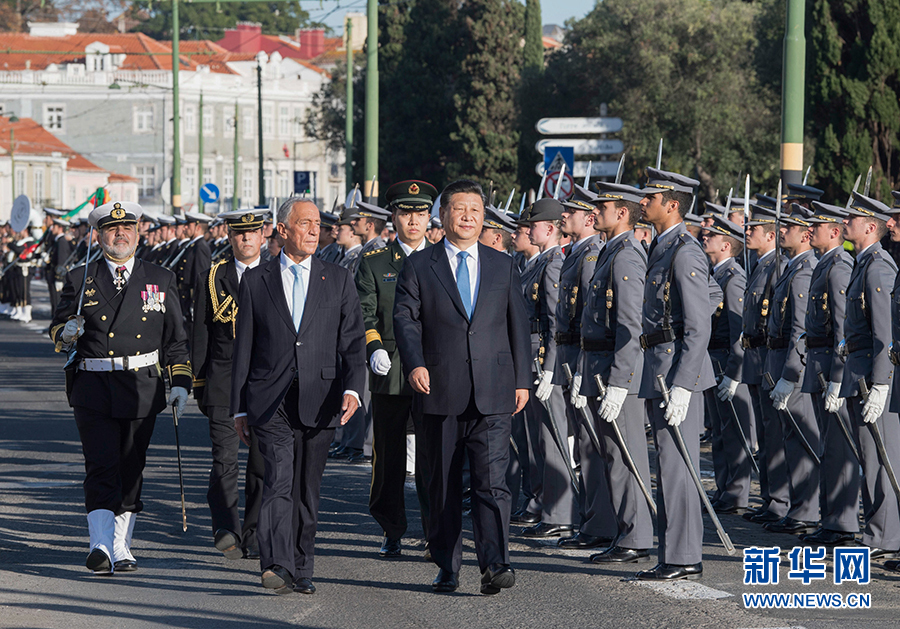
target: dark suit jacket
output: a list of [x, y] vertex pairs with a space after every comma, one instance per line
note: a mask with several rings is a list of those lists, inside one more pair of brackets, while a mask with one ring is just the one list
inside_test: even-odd
[[479, 290], [471, 321], [466, 316], [442, 240], [434, 246], [410, 256], [403, 265], [395, 297], [394, 327], [405, 378], [417, 367], [426, 367], [430, 375], [430, 395], [414, 394], [414, 412], [441, 415], [459, 415], [464, 412], [473, 393], [477, 411], [483, 415], [511, 413], [515, 410], [515, 389], [530, 389], [532, 385], [530, 335], [519, 275], [512, 257], [478, 244], [481, 274]]
[[264, 424], [273, 416], [294, 378], [299, 380], [298, 419], [304, 426], [326, 428], [338, 425], [343, 391], [350, 390], [361, 393], [366, 377], [364, 331], [360, 305], [353, 278], [347, 270], [312, 257], [308, 291], [299, 333], [295, 331], [282, 284], [280, 256], [244, 273], [239, 293], [240, 315], [237, 320], [232, 371], [231, 410], [233, 414], [246, 412], [250, 426]]
[[[232, 357], [238, 307], [238, 295], [239, 283], [233, 257], [214, 266], [202, 275], [194, 290], [194, 316], [192, 332], [191, 357], [194, 380], [194, 395], [200, 407], [216, 406], [229, 407], [231, 398]], [[213, 274], [213, 285], [208, 281]]]

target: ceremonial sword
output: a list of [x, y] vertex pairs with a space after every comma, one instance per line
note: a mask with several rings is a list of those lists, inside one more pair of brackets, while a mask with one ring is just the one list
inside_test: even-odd
[[[873, 422], [865, 422], [869, 428], [876, 446], [877, 451], [894, 492], [900, 503], [900, 488], [891, 463], [888, 457], [880, 429], [877, 427], [877, 420]], [[867, 401], [869, 391], [865, 377], [859, 379], [858, 384], [863, 401]]]
[[[78, 321], [78, 326], [83, 332], [84, 326], [84, 319], [81, 315], [84, 301], [86, 285], [88, 276], [88, 270], [94, 230], [93, 224], [89, 230], [85, 267], [82, 285], [76, 314], [70, 317], [69, 320], [74, 319]], [[77, 362], [77, 343], [73, 343], [72, 348], [68, 351], [67, 361], [64, 366], [64, 371], [69, 369]]]
[[[795, 419], [787, 406], [781, 412], [787, 417], [792, 429], [798, 437], [802, 445], [817, 466], [821, 465], [821, 461], [818, 456], [801, 430]], [[763, 377], [770, 389], [773, 390], [775, 386], [772, 376], [768, 372], [764, 372]]]
[[176, 404], [172, 404], [172, 411], [174, 427], [178, 469], [183, 526], [183, 531], [187, 532], [187, 525], [183, 478], [179, 436], [178, 427], [178, 416]]
[[[830, 411], [829, 412], [837, 423], [851, 450], [858, 463], [862, 462], [861, 461], [856, 444], [847, 427], [838, 413]], [[823, 391], [827, 393], [827, 383], [822, 372], [817, 373], [818, 380]]]
[[[563, 459], [564, 465], [568, 471], [573, 488], [576, 496], [580, 495], [577, 478], [571, 465], [568, 449], [563, 441], [557, 425], [548, 398], [548, 400], [539, 400], [546, 410], [548, 415], [549, 430], [553, 439], [556, 444]], [[534, 363], [539, 379], [543, 372], [538, 358], [534, 358]]]
[[[751, 467], [759, 479], [760, 475], [760, 471], [757, 463], [752, 454], [747, 437], [740, 422], [734, 406], [733, 401], [730, 399], [727, 401], [731, 411], [732, 417], [732, 423], [736, 426], [740, 439], [742, 448], [749, 459]], [[716, 366], [719, 372], [719, 376], [725, 377], [724, 371], [721, 366], [718, 360], [716, 360]], [[721, 402], [716, 393], [713, 393], [717, 405], [721, 408]]]

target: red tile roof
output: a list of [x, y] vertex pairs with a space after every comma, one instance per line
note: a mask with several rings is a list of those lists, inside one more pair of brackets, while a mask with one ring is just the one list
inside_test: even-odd
[[107, 172], [106, 170], [96, 165], [80, 154], [75, 154], [75, 156], [69, 159], [67, 165], [67, 170], [72, 170], [96, 172]]
[[14, 131], [15, 139], [14, 150], [16, 154], [41, 155], [49, 156], [56, 152], [72, 158], [77, 155], [75, 151], [31, 118], [21, 118], [15, 123], [10, 123], [8, 118], [0, 117], [0, 147], [5, 155], [10, 151], [11, 130]]
[[109, 183], [135, 182], [140, 182], [137, 178], [130, 176], [118, 173], [110, 173], [108, 179]]

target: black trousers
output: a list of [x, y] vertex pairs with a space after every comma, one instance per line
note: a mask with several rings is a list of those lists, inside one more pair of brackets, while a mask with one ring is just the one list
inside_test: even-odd
[[264, 466], [255, 434], [251, 430], [251, 445], [246, 467], [244, 488], [245, 500], [243, 528], [240, 522], [238, 511], [239, 495], [239, 458], [240, 440], [228, 407], [210, 406], [201, 409], [209, 420], [209, 426], [213, 460], [209, 478], [207, 498], [210, 509], [213, 533], [222, 528], [240, 535], [242, 548], [258, 548], [256, 533], [262, 497]]
[[[406, 441], [412, 398], [408, 396], [372, 394], [373, 434], [373, 468], [368, 510], [382, 528], [386, 536], [393, 539], [402, 537], [408, 526], [405, 504], [406, 454]], [[417, 473], [415, 479], [425, 531], [427, 527], [424, 521], [427, 510], [427, 484], [423, 482], [423, 476]]]
[[48, 287], [49, 296], [51, 308], [51, 317], [53, 312], [55, 313], [59, 298], [56, 287], [55, 274], [55, 270], [45, 266], [43, 270]]
[[464, 414], [457, 416], [423, 415], [421, 421], [421, 439], [417, 437], [417, 459], [422, 458], [427, 470], [429, 509], [428, 544], [435, 564], [443, 569], [458, 573], [462, 559], [462, 478], [463, 460], [467, 454], [470, 468], [473, 532], [479, 567], [483, 572], [491, 563], [509, 564], [508, 544], [511, 497], [506, 481], [510, 452], [511, 415], [480, 415], [472, 398]]
[[314, 560], [314, 539], [316, 533], [321, 481], [327, 459], [328, 448], [334, 433], [334, 428], [319, 429], [302, 426], [296, 416], [299, 392], [297, 386], [291, 386], [274, 416], [267, 423], [251, 427], [257, 438], [265, 469], [262, 497], [257, 534], [262, 570], [277, 564], [288, 570], [295, 579], [313, 576]]
[[85, 504], [87, 513], [99, 509], [107, 509], [118, 515], [127, 511], [136, 513], [144, 509], [140, 498], [142, 483], [142, 474], [156, 419], [155, 415], [134, 420], [112, 418], [85, 407], [74, 407], [74, 416], [81, 440], [85, 463], [86, 476], [84, 482]]

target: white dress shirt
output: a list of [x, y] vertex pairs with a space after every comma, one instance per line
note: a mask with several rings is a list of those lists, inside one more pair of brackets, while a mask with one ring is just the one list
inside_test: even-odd
[[[238, 283], [240, 284], [244, 272], [248, 269], [254, 268], [258, 266], [260, 261], [259, 255], [255, 260], [248, 264], [245, 264], [235, 259], [234, 262], [238, 278]], [[289, 303], [290, 306], [290, 300]]]
[[[480, 283], [480, 262], [478, 254], [478, 242], [464, 250], [468, 255], [466, 262], [469, 273], [469, 279], [471, 295], [470, 296], [470, 302], [474, 310], [477, 298], [478, 290]], [[462, 251], [445, 238], [445, 249], [454, 279], [457, 279], [457, 268], [459, 264], [459, 259], [456, 255]]]
[[116, 263], [107, 258], [103, 257], [109, 269], [111, 275], [114, 279], [116, 276], [116, 269], [120, 266], [125, 266], [126, 268], [124, 275], [126, 282], [132, 274], [135, 262], [134, 255], [129, 260], [122, 264]]
[[427, 240], [423, 238], [415, 250], [411, 247], [403, 242], [397, 237], [397, 241], [407, 257], [411, 255], [415, 251], [421, 251], [425, 249], [427, 244]]
[[[294, 274], [292, 267], [297, 264], [287, 257], [283, 249], [280, 254], [281, 276], [284, 293], [289, 312], [293, 318], [293, 296], [294, 284], [297, 279]], [[301, 299], [305, 305], [309, 283], [311, 264], [311, 256], [307, 256], [300, 264], [300, 268], [301, 274], [304, 280], [301, 285]]]

